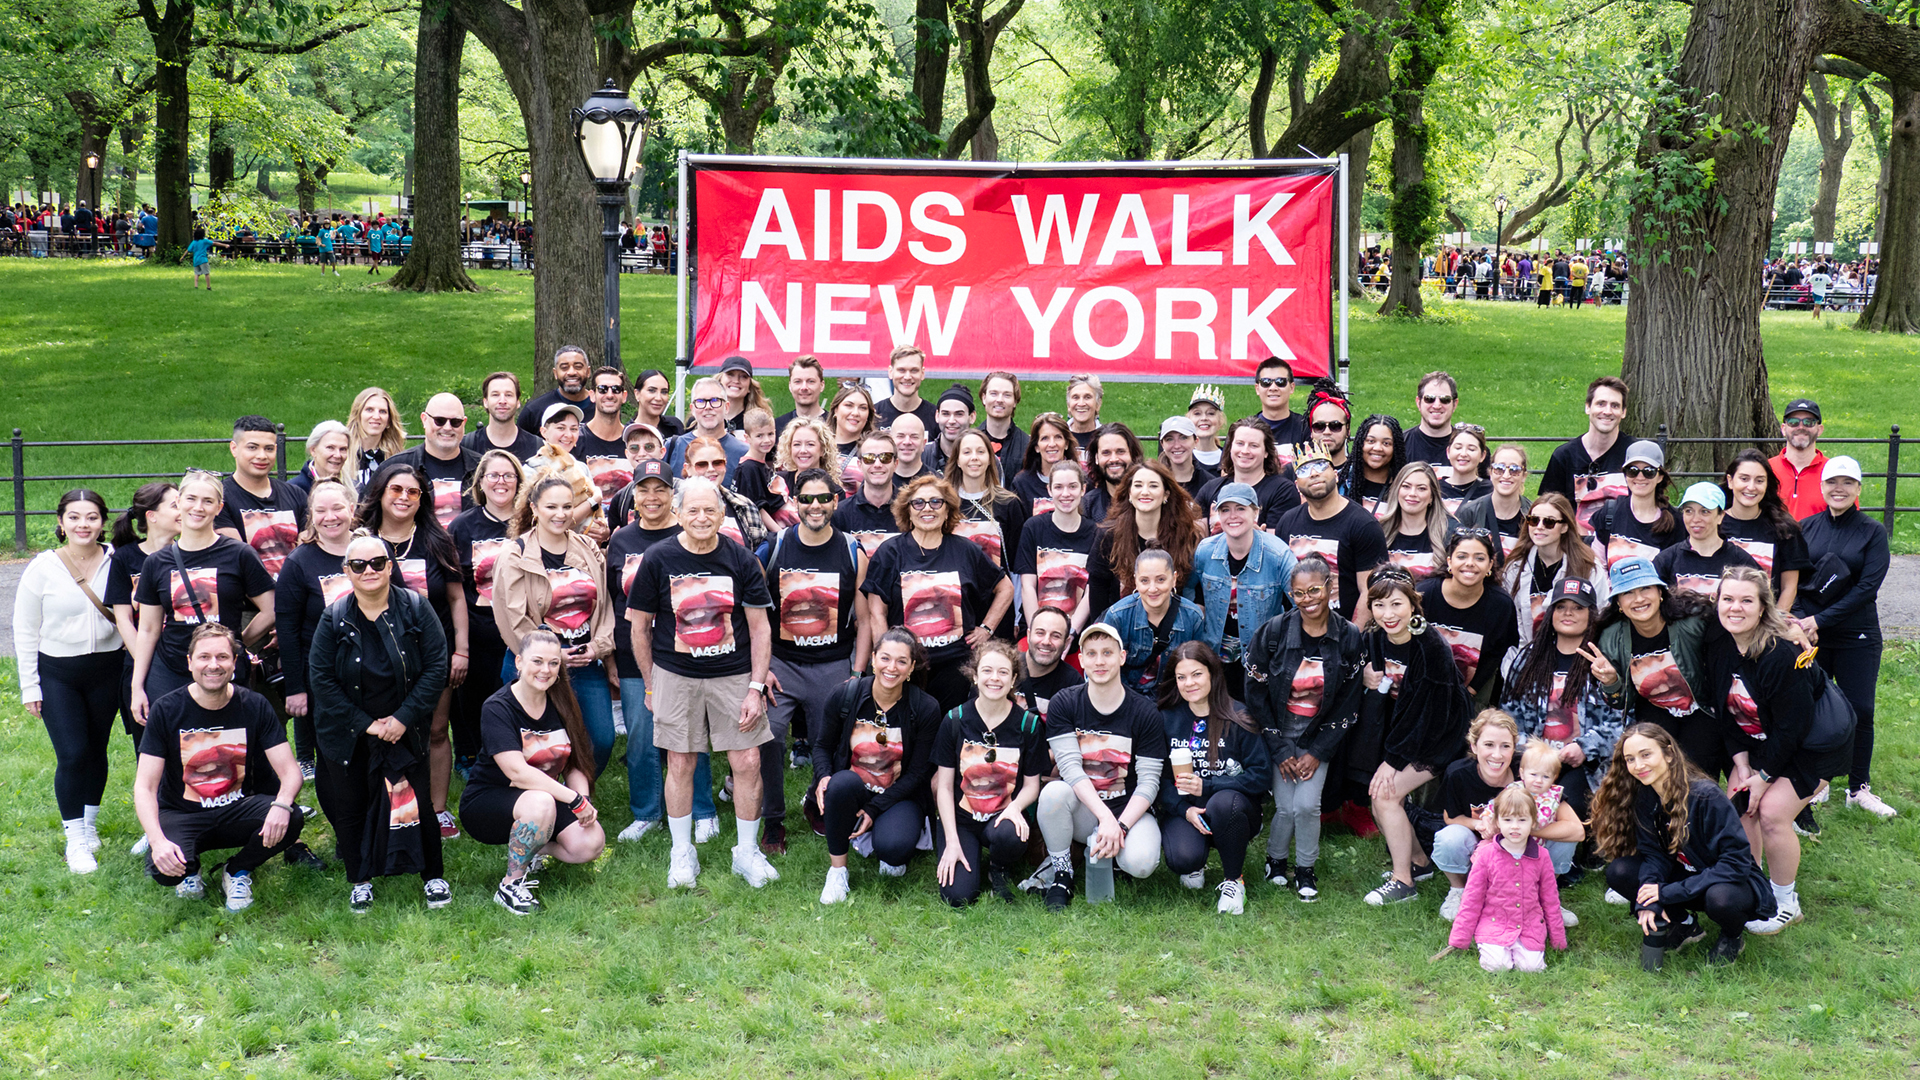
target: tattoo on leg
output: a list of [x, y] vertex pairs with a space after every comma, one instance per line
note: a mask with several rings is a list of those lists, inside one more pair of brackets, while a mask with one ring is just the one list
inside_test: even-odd
[[535, 855], [545, 844], [549, 837], [550, 828], [531, 821], [520, 821], [515, 824], [508, 841], [508, 878], [516, 880], [525, 876]]

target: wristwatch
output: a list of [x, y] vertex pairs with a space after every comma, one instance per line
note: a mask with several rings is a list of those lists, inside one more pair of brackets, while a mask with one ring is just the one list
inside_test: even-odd
[[755, 681], [749, 681], [748, 686], [749, 690], [764, 694], [767, 686], [763, 683]]

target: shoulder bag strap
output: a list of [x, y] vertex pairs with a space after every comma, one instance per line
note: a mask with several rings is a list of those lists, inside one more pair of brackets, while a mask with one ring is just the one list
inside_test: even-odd
[[55, 553], [65, 567], [72, 578], [74, 583], [83, 593], [102, 617], [110, 623], [115, 622], [111, 612], [102, 602], [71, 559], [68, 550], [58, 548]]
[[193, 608], [198, 623], [204, 625], [207, 621], [202, 606], [199, 602], [186, 568], [181, 550], [176, 541], [168, 545], [174, 567], [180, 576], [184, 590]]

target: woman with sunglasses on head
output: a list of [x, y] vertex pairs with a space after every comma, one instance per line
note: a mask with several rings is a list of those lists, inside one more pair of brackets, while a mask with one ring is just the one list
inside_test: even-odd
[[1736, 454], [1726, 468], [1723, 486], [1727, 494], [1727, 506], [1720, 527], [1720, 535], [1752, 556], [1757, 564], [1771, 576], [1779, 607], [1787, 612], [1795, 609], [1799, 585], [1814, 567], [1800, 523], [1792, 517], [1780, 495], [1778, 480], [1763, 453], [1748, 447]]
[[131, 695], [133, 666], [132, 645], [138, 636], [138, 614], [133, 598], [147, 558], [172, 542], [179, 530], [178, 487], [167, 481], [152, 481], [137, 489], [129, 507], [113, 524], [109, 557], [114, 565], [103, 599], [111, 611], [125, 647], [121, 680], [121, 716], [123, 729], [132, 737], [137, 751], [143, 725], [134, 718]]
[[1455, 422], [1453, 436], [1447, 447], [1449, 473], [1440, 479], [1440, 499], [1449, 514], [1456, 514], [1462, 504], [1492, 494], [1493, 487], [1489, 479], [1489, 453], [1484, 431], [1479, 425]]
[[1598, 564], [1592, 548], [1577, 538], [1577, 524], [1570, 502], [1562, 495], [1549, 491], [1530, 504], [1523, 520], [1523, 535], [1504, 559], [1499, 582], [1512, 598], [1516, 609], [1517, 631], [1521, 640], [1530, 640], [1545, 620], [1550, 596], [1559, 582], [1569, 575], [1590, 581], [1601, 600], [1601, 611], [1607, 610], [1605, 599], [1611, 595], [1605, 567]]
[[368, 387], [355, 396], [347, 422], [348, 440], [344, 469], [351, 485], [356, 491], [364, 490], [375, 469], [388, 458], [406, 449], [406, 431], [392, 396], [379, 387]]
[[432, 716], [428, 745], [431, 764], [431, 799], [441, 835], [450, 840], [459, 834], [447, 802], [453, 763], [450, 730], [454, 689], [464, 681], [471, 663], [469, 628], [461, 566], [453, 539], [440, 524], [431, 502], [431, 485], [424, 472], [403, 460], [387, 462], [376, 470], [356, 512], [356, 524], [388, 543], [396, 582], [427, 598], [439, 621], [449, 653], [449, 671]]
[[1217, 909], [1222, 914], [1243, 914], [1245, 899], [1244, 866], [1250, 841], [1260, 828], [1260, 806], [1270, 778], [1269, 751], [1265, 738], [1228, 695], [1222, 662], [1205, 642], [1186, 642], [1175, 647], [1167, 657], [1171, 677], [1161, 680], [1156, 696], [1169, 748], [1169, 773], [1159, 789], [1157, 810], [1166, 864], [1190, 890], [1203, 888], [1209, 848], [1219, 851], [1223, 877]]
[[1036, 416], [1029, 430], [1028, 446], [1022, 468], [1013, 478], [1011, 489], [1025, 501], [1032, 517], [1040, 517], [1054, 510], [1049, 488], [1053, 466], [1062, 460], [1078, 460], [1070, 451], [1076, 444], [1067, 420], [1058, 413], [1046, 412]]
[[[962, 520], [955, 530], [978, 545], [994, 564], [1006, 572], [1019, 549], [1022, 533], [1029, 517], [1026, 503], [1002, 484], [997, 457], [985, 432], [973, 427], [962, 433], [943, 477], [960, 497]], [[1013, 641], [1015, 618], [1011, 608], [994, 630], [996, 636]]]
[[465, 778], [480, 751], [480, 714], [485, 701], [502, 685], [502, 669], [508, 650], [495, 617], [493, 598], [495, 562], [505, 545], [525, 473], [519, 461], [508, 450], [492, 449], [483, 454], [475, 467], [469, 497], [473, 506], [457, 515], [448, 527], [458, 561], [467, 621], [469, 654], [466, 677], [456, 690], [451, 728], [456, 770]]
[[[822, 819], [831, 862], [819, 902], [832, 905], [848, 899], [848, 850], [857, 846], [877, 857], [882, 876], [902, 877], [926, 828], [931, 800], [932, 750], [940, 729], [942, 712], [937, 702], [915, 682], [932, 664], [913, 631], [904, 626], [895, 626], [882, 634], [872, 653], [873, 675], [856, 675], [827, 699], [812, 750], [814, 785], [805, 798]], [[928, 477], [915, 484], [940, 484]]]
[[672, 402], [672, 383], [670, 378], [659, 370], [645, 369], [635, 377], [633, 396], [637, 406], [635, 421], [652, 425], [665, 440], [670, 440], [685, 431], [681, 419], [666, 413]]
[[[257, 648], [274, 630], [274, 583], [254, 549], [242, 541], [215, 533], [215, 522], [223, 506], [222, 480], [217, 474], [198, 470], [188, 472], [176, 488], [180, 532], [175, 542], [147, 556], [132, 596], [139, 609], [138, 631], [132, 646], [134, 662], [131, 698], [133, 717], [144, 725], [151, 703], [193, 682], [187, 664], [189, 642], [196, 626], [217, 620]], [[233, 679], [244, 686], [247, 676], [247, 663], [243, 649]], [[244, 603], [250, 600], [257, 614], [246, 620]]]
[[[351, 437], [347, 426], [335, 420], [324, 420], [315, 424], [305, 443], [307, 460], [296, 475], [289, 479], [288, 483], [306, 494], [317, 480], [343, 478], [349, 454], [348, 447]], [[353, 477], [344, 477], [350, 482]]]
[[[563, 645], [571, 689], [585, 723], [597, 773], [609, 760], [615, 736], [611, 690], [604, 662], [613, 654], [614, 617], [604, 556], [598, 545], [570, 528], [576, 493], [563, 477], [529, 479], [494, 567], [494, 615], [502, 637], [510, 647], [542, 628], [551, 631]], [[502, 681], [513, 680], [519, 657], [510, 651], [503, 664]]]
[[864, 437], [874, 430], [872, 394], [857, 382], [842, 381], [827, 410], [836, 451], [843, 459], [855, 453]]
[[363, 533], [352, 537], [338, 566], [350, 583], [350, 593], [327, 605], [310, 640], [307, 675], [320, 751], [318, 792], [351, 886], [350, 911], [363, 914], [372, 906], [374, 877], [418, 872], [428, 908], [449, 905], [453, 893], [444, 878], [440, 828], [425, 815], [419, 798], [430, 777], [428, 729], [442, 711], [450, 661], [441, 617], [422, 593], [397, 582], [389, 564], [394, 561], [388, 543], [377, 536]]
[[1490, 530], [1476, 526], [1457, 528], [1447, 538], [1443, 573], [1420, 584], [1421, 608], [1430, 628], [1447, 641], [1469, 691], [1483, 708], [1495, 701], [1500, 664], [1510, 648], [1520, 643], [1512, 598], [1495, 583], [1500, 565], [1499, 543]]
[[1479, 526], [1493, 531], [1499, 537], [1503, 563], [1512, 558], [1525, 532], [1525, 519], [1531, 504], [1524, 492], [1528, 469], [1526, 450], [1517, 444], [1506, 444], [1495, 450], [1488, 468], [1491, 487], [1487, 493], [1462, 503], [1453, 513], [1460, 526]]
[[1341, 470], [1341, 491], [1380, 520], [1392, 510], [1391, 492], [1392, 481], [1406, 465], [1404, 439], [1398, 419], [1386, 414], [1372, 414], [1361, 422], [1355, 433], [1356, 447], [1354, 455]]
[[1393, 509], [1380, 521], [1387, 543], [1389, 564], [1405, 570], [1418, 582], [1439, 574], [1445, 563], [1445, 544], [1451, 520], [1438, 496], [1440, 480], [1432, 466], [1422, 461], [1411, 461], [1401, 470], [1393, 485]]
[[1669, 505], [1667, 491], [1670, 480], [1665, 468], [1664, 450], [1652, 440], [1638, 440], [1628, 447], [1622, 469], [1630, 494], [1609, 500], [1592, 517], [1596, 548], [1609, 571], [1623, 559], [1636, 558], [1651, 560], [1662, 550], [1685, 539], [1679, 516]]
[[938, 817], [935, 833], [938, 881], [942, 898], [956, 908], [972, 904], [987, 887], [1004, 902], [1015, 900], [1009, 877], [1023, 864], [1032, 827], [1025, 813], [1037, 800], [1041, 781], [1051, 763], [1045, 739], [1045, 721], [1037, 714], [1011, 702], [1023, 658], [1010, 642], [992, 638], [976, 647], [969, 667], [976, 692], [971, 700], [946, 714], [933, 745], [932, 760], [935, 770], [932, 786]]
[[12, 620], [21, 700], [28, 711], [43, 722], [55, 750], [54, 791], [66, 838], [65, 859], [71, 873], [87, 874], [98, 868], [93, 852], [99, 847], [96, 820], [107, 782], [112, 723], [119, 706], [118, 686], [124, 648], [116, 622], [100, 598], [116, 570], [103, 543], [109, 516], [104, 497], [86, 488], [67, 491], [56, 506], [56, 538], [64, 546], [35, 556], [19, 579]]
[[287, 713], [293, 718], [294, 740], [303, 776], [310, 779], [315, 775], [316, 745], [313, 704], [307, 673], [309, 647], [325, 608], [351, 591], [351, 579], [339, 569], [353, 534], [355, 510], [351, 490], [338, 478], [317, 480], [308, 496], [308, 526], [283, 564], [275, 585], [275, 616], [277, 636], [282, 646], [283, 689]]
[[1300, 505], [1301, 500], [1293, 481], [1283, 475], [1270, 427], [1257, 416], [1233, 422], [1225, 436], [1226, 446], [1221, 475], [1207, 484], [1194, 499], [1205, 535], [1214, 531], [1211, 510], [1218, 493], [1228, 484], [1239, 483], [1253, 487], [1258, 498], [1260, 527], [1272, 531], [1284, 514]]

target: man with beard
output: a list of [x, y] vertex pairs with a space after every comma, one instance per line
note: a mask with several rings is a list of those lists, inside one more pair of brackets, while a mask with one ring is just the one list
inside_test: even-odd
[[665, 801], [672, 846], [668, 888], [695, 886], [700, 869], [693, 836], [693, 779], [698, 753], [726, 751], [733, 776], [738, 836], [732, 852], [732, 870], [756, 889], [780, 877], [758, 846], [762, 795], [759, 748], [770, 741], [766, 697], [772, 638], [768, 612], [772, 602], [761, 567], [747, 550], [718, 532], [725, 507], [716, 484], [702, 477], [683, 480], [674, 500], [683, 532], [648, 549], [632, 587], [628, 607], [634, 657], [654, 709], [654, 743], [669, 754]]
[[[280, 723], [264, 697], [231, 684], [240, 647], [236, 635], [220, 623], [199, 626], [190, 640], [188, 664], [193, 682], [155, 701], [142, 736], [134, 793], [135, 810], [148, 843], [147, 872], [159, 884], [172, 886], [182, 900], [204, 897], [200, 856], [212, 848], [240, 848], [223, 866], [223, 890], [228, 911], [239, 911], [252, 904], [252, 871], [297, 841], [304, 819], [294, 806], [302, 784], [301, 772]], [[277, 784], [274, 795], [264, 794], [269, 772]]]
[[1125, 497], [1119, 486], [1128, 469], [1136, 462], [1142, 460], [1144, 453], [1137, 438], [1125, 424], [1113, 422], [1101, 426], [1093, 435], [1091, 454], [1093, 481], [1083, 500], [1083, 512], [1096, 526], [1103, 522], [1114, 502]]
[[692, 388], [690, 401], [694, 417], [694, 426], [669, 442], [666, 459], [670, 470], [675, 476], [683, 474], [686, 451], [695, 438], [705, 437], [718, 441], [725, 451], [727, 465], [724, 482], [731, 479], [734, 467], [748, 451], [747, 443], [725, 427], [725, 411], [727, 400], [724, 386], [718, 379], [710, 376], [697, 380]]
[[464, 407], [456, 395], [444, 392], [430, 398], [420, 417], [425, 439], [421, 445], [395, 454], [392, 461], [403, 461], [424, 473], [430, 483], [433, 511], [442, 528], [446, 527], [458, 513], [472, 506], [470, 491], [473, 472], [482, 453], [463, 444], [461, 436], [467, 421]]
[[819, 732], [822, 707], [831, 693], [868, 663], [870, 629], [861, 615], [858, 594], [866, 575], [867, 557], [856, 541], [833, 526], [831, 519], [839, 488], [828, 472], [817, 468], [802, 470], [795, 478], [798, 524], [776, 534], [762, 555], [779, 625], [772, 638], [771, 669], [778, 687], [768, 716], [773, 741], [760, 752], [764, 832], [762, 847], [771, 854], [786, 853], [784, 769], [788, 736], [797, 716], [803, 733]]
[[858, 466], [863, 478], [862, 486], [832, 513], [832, 523], [839, 530], [857, 538], [869, 557], [883, 540], [899, 531], [891, 509], [895, 492], [894, 471], [898, 445], [893, 436], [885, 431], [874, 431], [863, 438], [858, 449]]
[[620, 368], [604, 366], [595, 370], [592, 380], [592, 406], [583, 425], [575, 453], [583, 462], [592, 457], [622, 457], [622, 434], [624, 427], [621, 416], [622, 408], [629, 398], [626, 375]]
[[1295, 465], [1295, 480], [1306, 504], [1284, 514], [1276, 525], [1275, 534], [1286, 541], [1297, 559], [1317, 553], [1335, 570], [1338, 580], [1337, 611], [1344, 613], [1357, 624], [1365, 626], [1366, 610], [1360, 602], [1372, 572], [1387, 560], [1386, 540], [1372, 514], [1339, 494], [1337, 472], [1323, 452], [1303, 454]]
[[590, 363], [584, 350], [580, 346], [564, 345], [556, 351], [553, 362], [554, 389], [530, 401], [519, 413], [518, 426], [529, 434], [539, 435], [541, 422], [547, 411], [553, 404], [564, 403], [571, 404], [580, 409], [583, 416], [592, 412], [593, 408], [590, 391]]
[[1822, 486], [1823, 470], [1828, 459], [1815, 445], [1824, 430], [1820, 408], [1814, 400], [1802, 398], [1789, 403], [1783, 415], [1780, 428], [1785, 444], [1781, 453], [1769, 459], [1769, 466], [1778, 480], [1778, 494], [1796, 522], [1826, 509]]
[[790, 367], [787, 388], [795, 407], [776, 418], [776, 436], [784, 434], [785, 428], [795, 419], [814, 418], [830, 424], [821, 402], [825, 381], [824, 369], [819, 360], [809, 354], [795, 358]]
[[1089, 617], [1088, 561], [1096, 541], [1096, 527], [1081, 514], [1084, 472], [1072, 458], [1062, 458], [1049, 470], [1048, 488], [1054, 510], [1048, 515], [1030, 519], [1022, 530], [1012, 569], [1021, 582], [1022, 611], [1029, 624], [1041, 608], [1054, 605], [1069, 613], [1070, 629], [1084, 625]]
[[483, 427], [468, 434], [462, 441], [463, 445], [481, 455], [492, 448], [506, 450], [519, 461], [524, 461], [538, 451], [544, 443], [536, 432], [523, 429], [514, 422], [520, 408], [522, 395], [518, 376], [512, 372], [498, 371], [483, 378], [481, 402], [488, 419]]
[[1574, 504], [1581, 539], [1592, 540], [1592, 514], [1609, 499], [1628, 493], [1624, 474], [1625, 454], [1634, 440], [1624, 437], [1620, 429], [1628, 388], [1626, 383], [1617, 377], [1601, 376], [1592, 381], [1587, 390], [1585, 410], [1589, 418], [1589, 430], [1581, 437], [1555, 448], [1543, 473], [1539, 489], [1540, 493], [1557, 492]]
[[928, 427], [916, 414], [904, 413], [893, 419], [887, 429], [893, 437], [897, 454], [895, 461], [893, 484], [897, 488], [922, 475], [929, 474], [923, 454], [927, 441]]
[[987, 434], [999, 461], [1003, 483], [1007, 482], [1020, 471], [1028, 449], [1029, 435], [1013, 421], [1022, 396], [1018, 376], [1005, 370], [987, 373], [980, 384], [979, 399], [984, 416], [979, 425]]
[[1419, 426], [1405, 435], [1406, 461], [1426, 461], [1444, 474], [1451, 466], [1448, 455], [1448, 449], [1455, 434], [1452, 419], [1458, 404], [1459, 394], [1456, 381], [1446, 371], [1435, 371], [1424, 376], [1418, 385], [1415, 402], [1420, 421]]
[[1046, 734], [1060, 777], [1041, 789], [1037, 817], [1049, 855], [1021, 889], [1043, 889], [1048, 910], [1065, 911], [1075, 890], [1070, 845], [1085, 842], [1089, 873], [1110, 876], [1114, 865], [1137, 879], [1150, 875], [1160, 860], [1160, 830], [1151, 808], [1159, 789], [1169, 744], [1157, 710], [1144, 698], [1125, 687], [1120, 676], [1127, 649], [1119, 632], [1105, 623], [1095, 623], [1081, 634], [1080, 656], [1087, 683], [1062, 690], [1050, 699]]
[[1039, 714], [1043, 720], [1047, 717], [1052, 697], [1068, 687], [1081, 685], [1085, 680], [1080, 673], [1062, 661], [1071, 640], [1070, 616], [1060, 607], [1046, 606], [1028, 618], [1028, 629], [1020, 675], [1014, 694], [1015, 704]]
[[973, 425], [975, 413], [974, 403], [971, 392], [962, 384], [955, 383], [940, 395], [936, 407], [936, 424], [939, 436], [929, 440], [921, 454], [924, 467], [934, 475], [944, 476], [950, 459], [957, 448], [960, 436]]
[[236, 420], [229, 446], [234, 464], [233, 474], [222, 481], [224, 506], [215, 520], [215, 532], [244, 542], [255, 549], [269, 573], [276, 577], [280, 567], [295, 545], [306, 516], [306, 497], [299, 489], [270, 475], [277, 457], [278, 435], [272, 422], [259, 415], [246, 415]]

